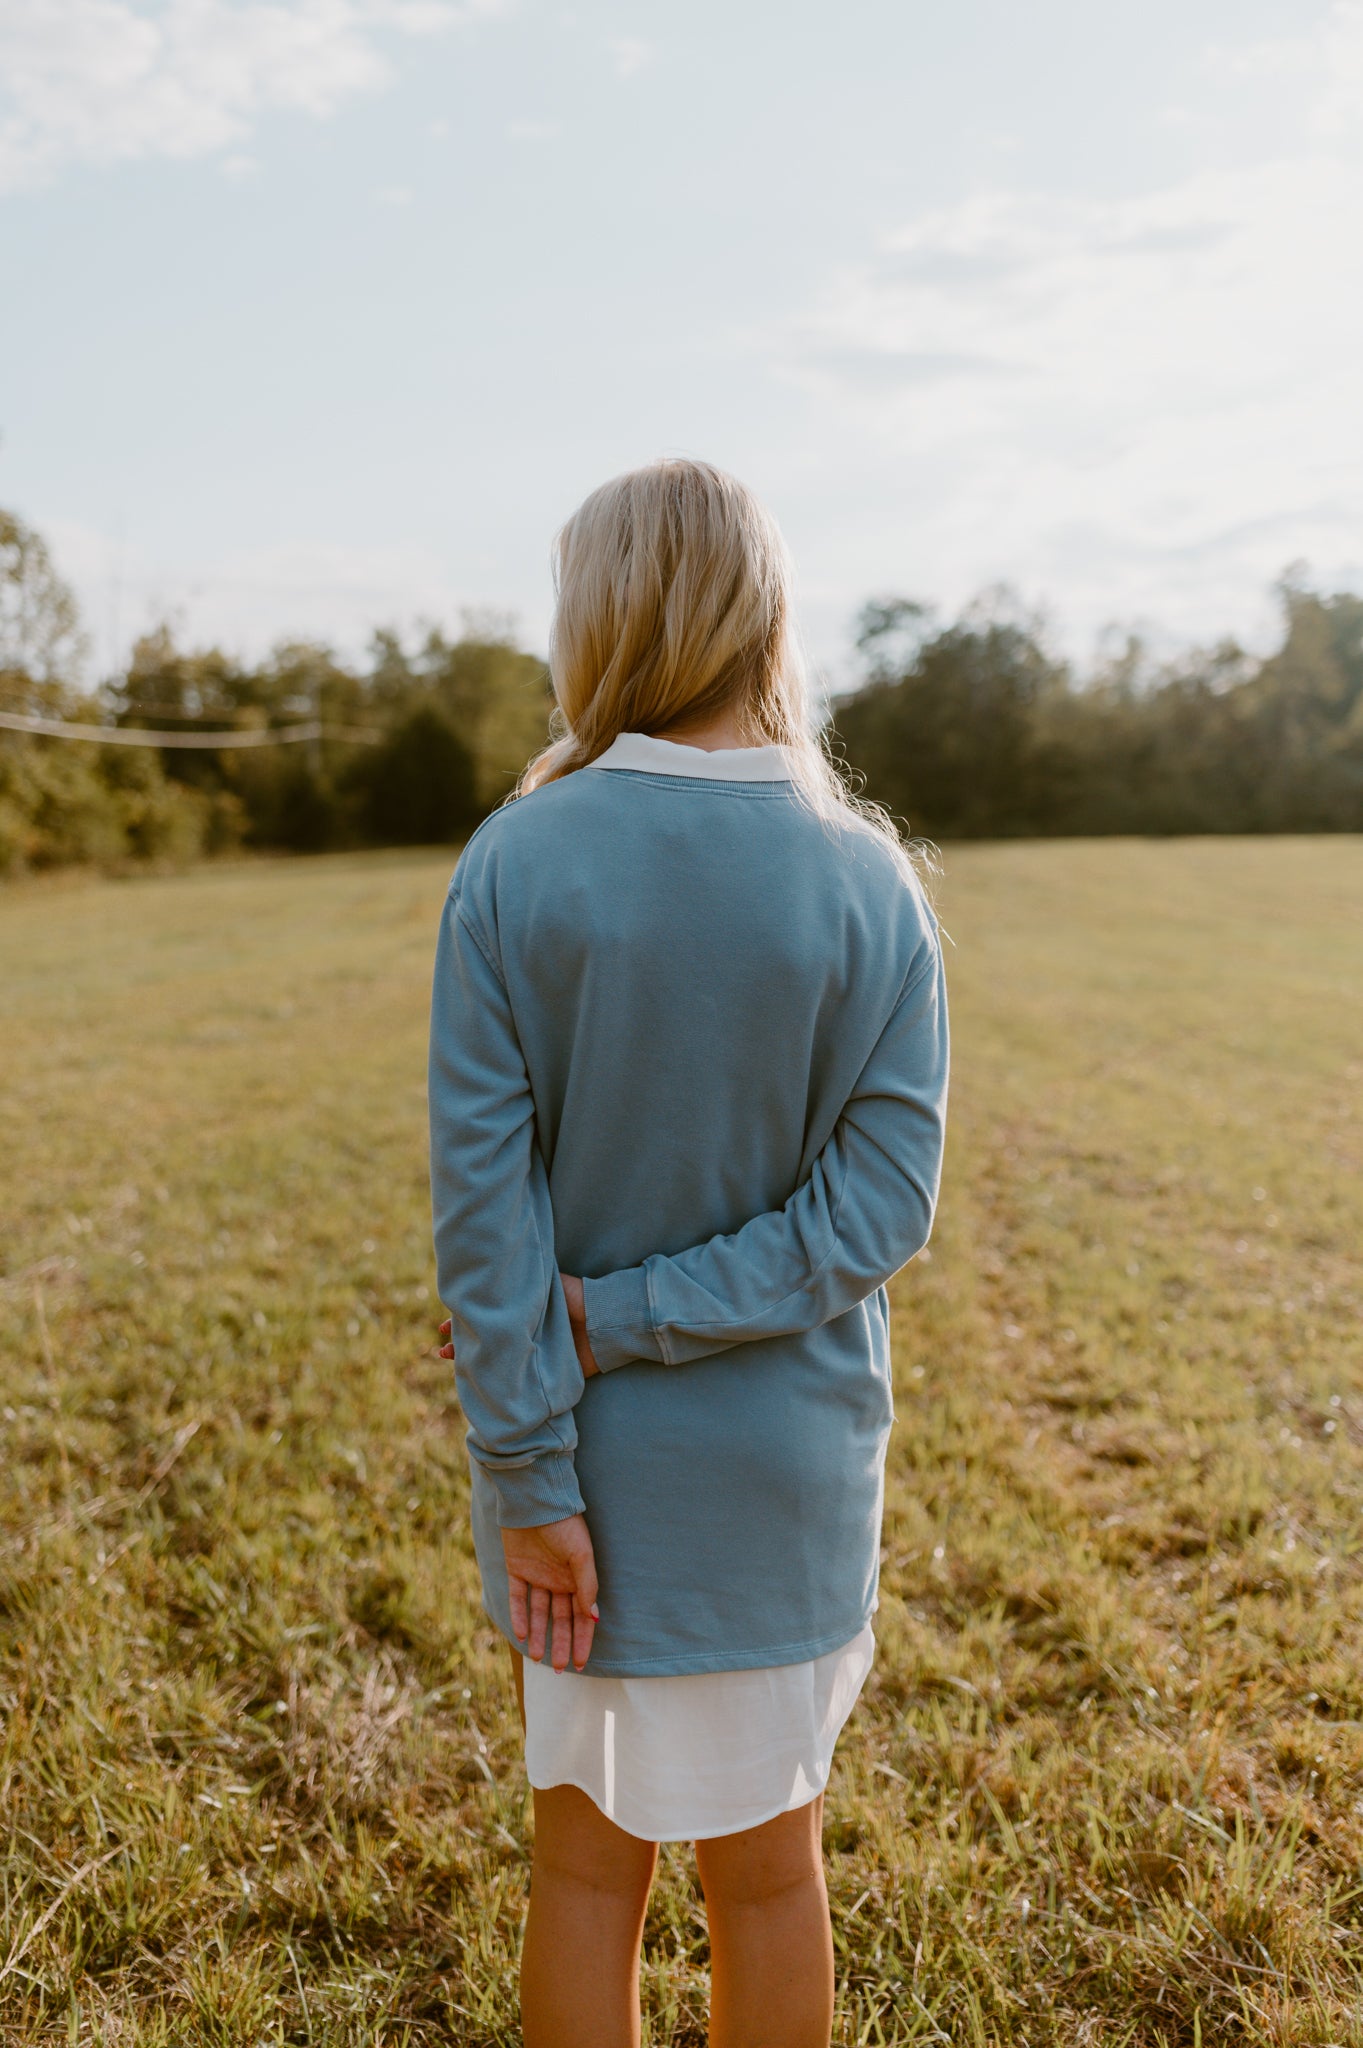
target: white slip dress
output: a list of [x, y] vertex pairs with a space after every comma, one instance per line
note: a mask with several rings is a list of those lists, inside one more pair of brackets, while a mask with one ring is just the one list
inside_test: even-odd
[[[566, 1671], [523, 1657], [526, 1773], [533, 1788], [575, 1784], [623, 1831], [650, 1841], [690, 1841], [732, 1834], [809, 1803], [827, 1785], [835, 1744], [872, 1667], [875, 1637], [869, 1620], [847, 1644], [803, 1662], [742, 1670], [622, 1677]], [[706, 751], [642, 734], [622, 734], [594, 766], [729, 780], [785, 779], [791, 770], [781, 746]]]
[[523, 1658], [527, 1774], [532, 1787], [575, 1784], [623, 1831], [649, 1841], [691, 1841], [736, 1833], [814, 1800], [827, 1785], [835, 1744], [872, 1666], [875, 1638], [869, 1621], [848, 1644], [801, 1663], [739, 1670], [630, 1677], [598, 1676]]

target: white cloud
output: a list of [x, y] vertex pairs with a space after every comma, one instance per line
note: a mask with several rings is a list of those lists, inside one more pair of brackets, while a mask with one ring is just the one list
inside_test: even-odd
[[1238, 48], [1218, 48], [1209, 54], [1210, 67], [1227, 79], [1267, 80], [1280, 95], [1285, 85], [1305, 86], [1310, 96], [1309, 127], [1319, 135], [1343, 134], [1363, 113], [1363, 32], [1357, 0], [1336, 0], [1312, 34], [1269, 38]]
[[[961, 561], [1057, 595], [1064, 611], [1153, 613], [1195, 632], [1245, 613], [1245, 595], [1300, 555], [1332, 574], [1357, 566], [1363, 542], [1363, 384], [1363, 274], [1354, 256], [1363, 209], [1363, 3], [1335, 5], [1317, 35], [1292, 44], [1291, 63], [1312, 81], [1298, 129], [1274, 157], [1245, 170], [1209, 169], [1165, 190], [1123, 200], [1074, 201], [1040, 193], [993, 191], [918, 217], [866, 261], [839, 275], [779, 351], [786, 372], [828, 402], [863, 439], [862, 459], [899, 473], [901, 573], [925, 589], [948, 587]], [[1256, 50], [1238, 60], [1246, 73], [1268, 59]]]
[[354, 95], [381, 88], [393, 74], [385, 46], [391, 35], [428, 36], [500, 9], [500, 0], [286, 0], [31, 0], [0, 0], [0, 192], [41, 184], [69, 164], [106, 164], [146, 157], [191, 158], [242, 143], [259, 114], [277, 108], [325, 118]]
[[643, 39], [633, 37], [609, 38], [607, 46], [611, 54], [617, 74], [623, 78], [631, 77], [647, 67], [653, 60], [655, 54], [654, 47]]

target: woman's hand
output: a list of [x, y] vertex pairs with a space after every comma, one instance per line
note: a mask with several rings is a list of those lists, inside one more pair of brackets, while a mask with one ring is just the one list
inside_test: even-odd
[[[513, 1634], [537, 1663], [544, 1657], [547, 1630], [552, 1620], [552, 1666], [564, 1671], [570, 1658], [581, 1671], [590, 1652], [598, 1610], [594, 1552], [584, 1516], [578, 1514], [552, 1523], [521, 1529], [501, 1529], [508, 1578]], [[576, 1347], [585, 1376], [599, 1372], [587, 1341], [581, 1281], [562, 1275]], [[439, 1326], [441, 1357], [455, 1358], [451, 1317]]]
[[578, 1514], [549, 1524], [519, 1529], [503, 1528], [501, 1534], [508, 1577], [513, 1634], [534, 1662], [543, 1660], [548, 1624], [552, 1621], [552, 1667], [563, 1672], [570, 1657], [579, 1672], [587, 1661], [599, 1612], [597, 1605], [598, 1586], [592, 1545], [584, 1515]]
[[571, 1329], [578, 1359], [585, 1378], [599, 1373], [600, 1369], [594, 1357], [588, 1336], [585, 1311], [585, 1296], [582, 1279], [560, 1273], [560, 1278], [568, 1308]]
[[[571, 1328], [578, 1359], [585, 1378], [597, 1375], [600, 1371], [589, 1343], [585, 1314], [585, 1296], [581, 1278], [559, 1274], [568, 1308]], [[452, 1339], [452, 1318], [447, 1318], [439, 1327], [439, 1334], [444, 1341], [439, 1348], [438, 1356], [454, 1360], [455, 1348]]]

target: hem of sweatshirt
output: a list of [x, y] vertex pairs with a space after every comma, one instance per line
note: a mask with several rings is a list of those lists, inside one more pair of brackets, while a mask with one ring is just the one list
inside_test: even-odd
[[540, 1526], [584, 1512], [584, 1503], [577, 1484], [573, 1454], [567, 1450], [538, 1457], [530, 1465], [495, 1468], [483, 1465], [482, 1469], [494, 1492], [498, 1526], [505, 1529]]
[[584, 1278], [584, 1314], [588, 1342], [600, 1371], [608, 1372], [630, 1362], [666, 1363], [653, 1321], [645, 1266], [620, 1269], [599, 1279]]
[[[845, 1623], [816, 1638], [798, 1642], [726, 1652], [681, 1652], [655, 1657], [598, 1658], [593, 1651], [582, 1673], [578, 1675], [569, 1664], [567, 1675], [627, 1677], [657, 1675], [686, 1675], [706, 1672], [772, 1668], [802, 1662], [844, 1646], [865, 1627], [879, 1607], [878, 1597], [873, 1599], [850, 1625]], [[512, 1636], [507, 1636], [513, 1647], [523, 1652], [521, 1644]]]

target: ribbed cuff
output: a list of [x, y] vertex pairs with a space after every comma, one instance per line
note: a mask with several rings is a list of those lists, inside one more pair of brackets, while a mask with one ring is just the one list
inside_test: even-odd
[[515, 1528], [539, 1526], [584, 1512], [585, 1505], [577, 1483], [572, 1452], [564, 1451], [547, 1453], [522, 1466], [494, 1466], [483, 1462], [482, 1468], [494, 1488], [499, 1528]]
[[594, 1356], [602, 1373], [635, 1361], [665, 1362], [651, 1317], [645, 1267], [640, 1265], [596, 1279], [584, 1279], [584, 1302], [587, 1336]]

